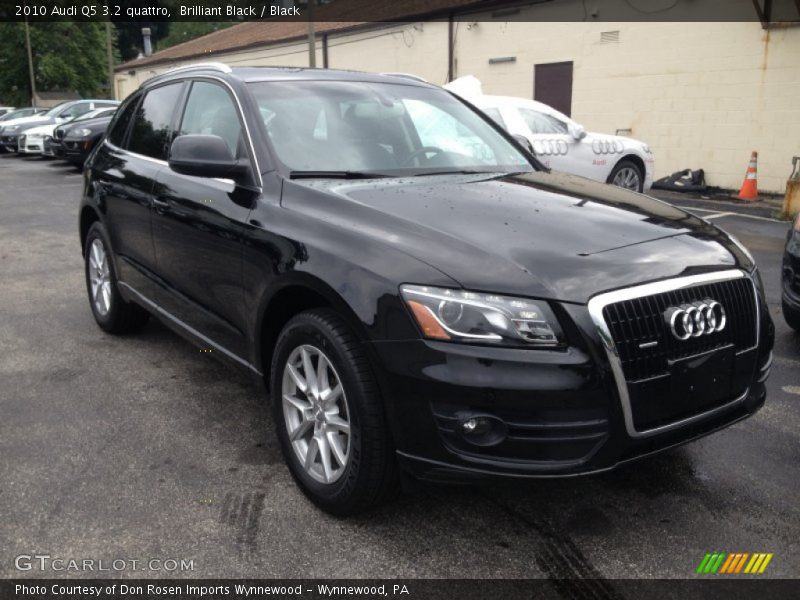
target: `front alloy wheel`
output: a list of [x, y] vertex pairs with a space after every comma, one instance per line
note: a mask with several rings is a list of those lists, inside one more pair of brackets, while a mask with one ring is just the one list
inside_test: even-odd
[[350, 454], [350, 421], [346, 396], [339, 376], [328, 357], [319, 348], [305, 344], [292, 351], [285, 365], [282, 381], [282, 397], [285, 426], [294, 451], [304, 470], [312, 478], [320, 483], [329, 484], [338, 480], [346, 470]]
[[270, 393], [275, 427], [288, 468], [304, 494], [321, 508], [335, 515], [351, 515], [370, 509], [392, 495], [397, 485], [397, 467], [391, 436], [377, 382], [362, 342], [339, 314], [326, 307], [299, 313], [284, 326], [275, 344], [270, 367]]
[[619, 162], [609, 177], [608, 182], [616, 186], [636, 192], [643, 192], [643, 174], [640, 168], [635, 164], [627, 159]]

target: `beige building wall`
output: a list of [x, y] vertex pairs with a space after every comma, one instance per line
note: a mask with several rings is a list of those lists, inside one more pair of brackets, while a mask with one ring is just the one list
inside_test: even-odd
[[373, 72], [390, 72], [414, 74], [438, 85], [447, 84], [448, 70], [447, 59], [448, 21], [429, 21], [422, 23], [410, 23], [366, 32], [343, 35], [331, 36], [328, 43], [329, 67], [334, 68], [358, 70]]
[[[533, 66], [538, 63], [574, 61], [572, 115], [588, 129], [608, 133], [630, 128], [630, 135], [650, 144], [655, 154], [657, 178], [684, 168], [704, 168], [708, 184], [739, 189], [752, 150], [759, 151], [759, 187], [766, 191], [783, 192], [794, 155], [800, 155], [800, 27], [765, 30], [757, 23], [508, 23], [477, 21], [459, 24], [456, 48], [457, 75], [473, 74], [484, 82], [484, 92], [533, 98]], [[618, 43], [601, 43], [601, 31], [619, 33]], [[490, 57], [515, 56], [516, 62], [489, 65]]]
[[[800, 155], [800, 27], [764, 31], [758, 23], [660, 23], [504, 22], [483, 13], [455, 24], [455, 76], [473, 74], [482, 80], [487, 93], [533, 98], [534, 64], [567, 61], [574, 62], [572, 116], [590, 130], [612, 134], [619, 130], [631, 130], [628, 135], [649, 143], [655, 155], [656, 178], [684, 168], [704, 168], [708, 184], [737, 190], [741, 184], [752, 149], [759, 152], [759, 189], [783, 193], [793, 155]], [[432, 21], [329, 36], [329, 67], [370, 71], [413, 73], [439, 85], [447, 79], [447, 21]], [[307, 66], [307, 45], [303, 42], [209, 57], [235, 66], [254, 65]], [[123, 98], [149, 77], [181, 63], [117, 74], [117, 97]], [[602, 32], [618, 32], [618, 42], [601, 42]], [[514, 57], [514, 62], [489, 64], [490, 58]], [[321, 48], [317, 49], [317, 65], [323, 65]]]

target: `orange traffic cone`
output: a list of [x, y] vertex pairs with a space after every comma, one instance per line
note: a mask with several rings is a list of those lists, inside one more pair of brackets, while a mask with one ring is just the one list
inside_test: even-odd
[[738, 199], [751, 201], [758, 199], [757, 178], [757, 163], [758, 153], [753, 150], [751, 157], [742, 186], [737, 196]]

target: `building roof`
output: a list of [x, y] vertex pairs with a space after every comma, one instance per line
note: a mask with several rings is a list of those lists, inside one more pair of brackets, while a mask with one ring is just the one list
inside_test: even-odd
[[41, 100], [53, 100], [68, 101], [81, 99], [81, 95], [74, 91], [36, 91], [36, 97]]
[[[147, 66], [193, 59], [211, 58], [215, 55], [303, 39], [308, 34], [308, 23], [304, 21], [254, 21], [243, 23], [211, 33], [165, 49], [149, 56], [135, 59], [116, 66], [115, 71], [131, 70]], [[377, 3], [372, 0], [340, 0], [315, 8], [316, 34], [323, 34], [378, 26], [390, 22], [418, 20], [440, 16], [455, 10], [483, 8], [504, 3], [493, 0], [407, 0], [401, 3]], [[367, 15], [370, 19], [369, 23], [361, 20]]]

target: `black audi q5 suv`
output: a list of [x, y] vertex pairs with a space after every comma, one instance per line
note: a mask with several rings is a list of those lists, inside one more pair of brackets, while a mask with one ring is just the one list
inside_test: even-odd
[[754, 414], [764, 402], [774, 334], [756, 265], [746, 249], [711, 223], [642, 194], [547, 170], [496, 124], [466, 102], [437, 87], [409, 77], [328, 70], [241, 68], [206, 63], [153, 77], [124, 101], [86, 166], [79, 219], [90, 307], [99, 326], [110, 334], [136, 331], [153, 315], [195, 343], [248, 372], [265, 385], [287, 466], [305, 495], [329, 512], [348, 515], [371, 507], [391, 493], [402, 474], [420, 479], [457, 480], [567, 476], [598, 472], [708, 434]]

